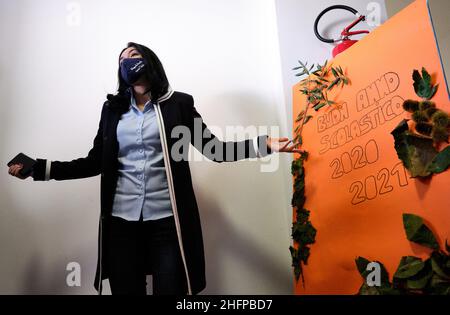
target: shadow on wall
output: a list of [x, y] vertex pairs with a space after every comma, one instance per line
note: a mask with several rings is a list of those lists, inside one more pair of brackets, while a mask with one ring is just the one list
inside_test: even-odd
[[[88, 244], [88, 247], [71, 250], [71, 257], [78, 257], [75, 259], [66, 258], [53, 261], [47, 265], [43, 264], [44, 259], [43, 254], [36, 250], [29, 257], [23, 271], [23, 275], [20, 290], [20, 294], [33, 295], [48, 295], [46, 294], [56, 295], [98, 294], [93, 287], [95, 272], [95, 262], [90, 259], [96, 251], [96, 245]], [[70, 261], [76, 261], [80, 264], [81, 270], [81, 286], [68, 286], [66, 282], [67, 277], [72, 270], [68, 271], [65, 268]]]
[[[2, 207], [2, 219], [0, 222], [0, 246], [2, 253], [0, 260], [0, 277], [2, 285], [0, 294], [30, 294], [34, 295], [43, 294], [75, 294], [79, 293], [80, 288], [69, 288], [65, 281], [67, 273], [65, 267], [68, 262], [59, 260], [50, 262], [45, 257], [45, 248], [39, 245], [40, 234], [43, 230], [44, 225], [37, 222], [24, 215], [27, 211], [18, 203], [10, 198], [3, 198], [2, 203], [8, 204], [8, 208]], [[76, 256], [78, 251], [74, 250], [74, 257], [84, 257], [81, 255]], [[53, 250], [57, 251], [60, 249], [56, 248]], [[11, 176], [11, 180], [15, 180]]]
[[[26, 266], [32, 268], [30, 264], [24, 260], [29, 256], [29, 252], [33, 248], [37, 248], [36, 235], [35, 227], [32, 222], [22, 215], [20, 209], [10, 207], [15, 202], [9, 198], [10, 194], [5, 194], [6, 198], [2, 198], [2, 218], [0, 221], [0, 247], [1, 251], [0, 262], [0, 279], [1, 283], [0, 294], [23, 294], [23, 290], [19, 282], [20, 282], [23, 276], [20, 269]], [[2, 177], [9, 176], [6, 171], [6, 175]], [[28, 241], [24, 243], [24, 238]]]
[[[0, 223], [0, 246], [2, 253], [0, 260], [0, 279], [2, 284], [0, 294], [40, 295], [47, 294], [85, 294], [94, 293], [93, 284], [95, 265], [87, 265], [92, 263], [92, 257], [96, 252], [96, 244], [82, 244], [86, 247], [68, 249], [71, 255], [59, 255], [60, 259], [49, 261], [47, 253], [48, 249], [37, 241], [43, 238], [41, 234], [45, 234], [43, 228], [52, 228], [43, 223], [35, 222], [20, 213], [27, 212], [18, 205], [10, 210], [2, 209], [4, 216]], [[69, 287], [66, 283], [66, 278], [70, 271], [65, 270], [69, 261], [78, 261], [81, 266], [81, 287]], [[55, 252], [64, 250], [58, 246], [65, 246], [65, 240], [53, 248]], [[14, 200], [9, 200], [9, 205], [14, 204]], [[56, 239], [63, 236], [55, 234]], [[68, 252], [66, 247], [63, 252]]]
[[[259, 182], [262, 178], [281, 179], [277, 173], [251, 174], [255, 169], [258, 173], [260, 162], [256, 161], [257, 167], [250, 166], [246, 167], [247, 174], [238, 173], [243, 169], [232, 170], [234, 163], [249, 163], [244, 161], [228, 163], [216, 164], [217, 168], [212, 167], [203, 173], [202, 180], [195, 190], [201, 218], [205, 249], [206, 269], [206, 279], [207, 285], [202, 294], [241, 294], [240, 283], [236, 283], [230, 286], [230, 280], [226, 278], [228, 272], [239, 273], [249, 269], [261, 279], [260, 283], [270, 283], [270, 288], [255, 287], [254, 292], [247, 292], [243, 294], [289, 294], [292, 285], [293, 279], [290, 273], [290, 265], [283, 267], [279, 260], [275, 260], [273, 255], [268, 254], [271, 250], [260, 245], [247, 234], [239, 230], [228, 220], [224, 214], [226, 210], [214, 199], [214, 195], [208, 194], [202, 190], [202, 186], [208, 183], [217, 183], [217, 178], [227, 177], [222, 183], [224, 190], [237, 190], [241, 187], [257, 187], [255, 188], [244, 188], [245, 192], [238, 192], [248, 194], [249, 190], [260, 189], [252, 194], [247, 198], [254, 198], [255, 207], [264, 207], [265, 192], [275, 186], [284, 187], [282, 182], [275, 185], [273, 181], [266, 184]], [[215, 97], [231, 104], [228, 108], [235, 116], [240, 117], [239, 122], [245, 126], [254, 125], [276, 125], [276, 106], [266, 106], [270, 100], [261, 99], [258, 95], [229, 93]], [[244, 267], [239, 270], [231, 270], [224, 265], [223, 257], [230, 257]], [[289, 210], [289, 201], [283, 203], [283, 195], [280, 195], [281, 202], [279, 208]], [[235, 121], [221, 121], [221, 124], [239, 124]], [[284, 212], [280, 212], [280, 222], [285, 223]], [[258, 224], [258, 220], [253, 221], [246, 221], [248, 225]], [[237, 184], [231, 182], [237, 178], [241, 178], [242, 182]], [[206, 117], [205, 119], [206, 124], [213, 125]], [[280, 246], [287, 245], [286, 252], [288, 253], [288, 245], [282, 242]], [[225, 174], [219, 168], [226, 167]], [[242, 282], [249, 277], [243, 275]], [[280, 231], [280, 241], [284, 238]], [[277, 188], [284, 193], [282, 188]], [[285, 227], [287, 232], [290, 227]], [[283, 204], [287, 204], [287, 209]]]
[[[217, 203], [203, 195], [197, 193], [202, 215], [201, 216], [203, 222], [208, 224], [202, 224], [203, 228], [206, 260], [206, 277], [207, 285], [202, 294], [234, 294], [233, 292], [229, 292], [230, 288], [224, 286], [226, 274], [221, 271], [226, 269], [221, 257], [226, 256], [232, 256], [236, 258], [246, 265], [247, 269], [251, 269], [262, 277], [266, 278], [267, 282], [271, 283], [274, 294], [286, 291], [287, 284], [292, 283], [292, 279], [284, 268], [280, 268], [279, 262], [273, 260], [273, 257], [266, 254], [267, 249], [259, 245], [246, 235], [240, 232], [222, 215], [223, 211]], [[240, 283], [235, 284], [236, 292], [239, 291]], [[261, 288], [255, 288], [254, 294], [261, 292]], [[247, 294], [252, 294], [252, 292], [247, 292]]]
[[61, 266], [65, 266], [65, 262], [53, 262], [51, 269], [53, 270], [52, 277], [44, 277], [47, 273], [42, 262], [42, 258], [38, 250], [35, 250], [30, 259], [28, 259], [24, 272], [21, 294], [31, 295], [48, 294], [63, 294], [63, 292], [67, 292], [68, 287], [65, 284], [66, 271]]

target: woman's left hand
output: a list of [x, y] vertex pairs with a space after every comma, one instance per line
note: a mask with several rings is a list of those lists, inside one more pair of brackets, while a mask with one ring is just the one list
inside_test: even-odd
[[267, 137], [267, 145], [271, 150], [273, 152], [282, 152], [295, 153], [299, 153], [303, 152], [302, 150], [298, 148], [301, 145], [298, 143], [293, 143], [292, 145], [288, 145], [293, 142], [286, 137], [282, 138], [275, 138]]

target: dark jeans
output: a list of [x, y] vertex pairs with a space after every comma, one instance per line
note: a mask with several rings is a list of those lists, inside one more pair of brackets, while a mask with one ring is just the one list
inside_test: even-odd
[[146, 273], [153, 273], [153, 295], [183, 295], [187, 293], [187, 286], [185, 273], [178, 242], [174, 218], [171, 216], [160, 220], [142, 221], [129, 221], [116, 217], [111, 217], [111, 226], [109, 238], [110, 243], [109, 260], [109, 280], [112, 294], [146, 295]]

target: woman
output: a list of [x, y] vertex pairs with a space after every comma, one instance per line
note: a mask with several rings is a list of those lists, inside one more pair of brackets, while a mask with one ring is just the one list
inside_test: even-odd
[[[157, 56], [148, 47], [130, 42], [119, 56], [118, 91], [117, 95], [108, 95], [102, 109], [98, 131], [88, 156], [70, 161], [50, 161], [38, 158], [31, 175], [35, 181], [80, 179], [101, 174], [101, 212], [99, 224], [98, 262], [94, 286], [101, 295], [103, 279], [109, 278], [112, 294], [146, 294], [146, 274], [153, 274], [153, 294], [196, 294], [206, 287], [203, 242], [199, 214], [187, 159], [176, 157], [172, 150], [179, 139], [171, 137], [173, 129], [180, 126], [189, 131], [189, 142], [207, 157], [216, 162], [231, 161], [264, 156], [273, 152], [301, 152], [286, 138], [271, 138], [265, 135], [239, 142], [222, 142], [211, 133], [196, 110], [192, 96], [171, 89], [162, 65]], [[20, 174], [21, 165], [15, 164], [8, 169], [11, 175], [24, 179]], [[201, 137], [195, 140], [195, 130], [201, 130]], [[186, 149], [180, 155], [186, 158]]]

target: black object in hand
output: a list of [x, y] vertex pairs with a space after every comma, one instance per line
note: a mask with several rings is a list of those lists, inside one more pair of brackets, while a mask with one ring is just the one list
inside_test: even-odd
[[20, 153], [14, 157], [7, 165], [9, 167], [14, 164], [21, 164], [24, 166], [23, 167], [19, 172], [22, 176], [26, 177], [30, 175], [36, 162], [35, 160], [22, 153]]

